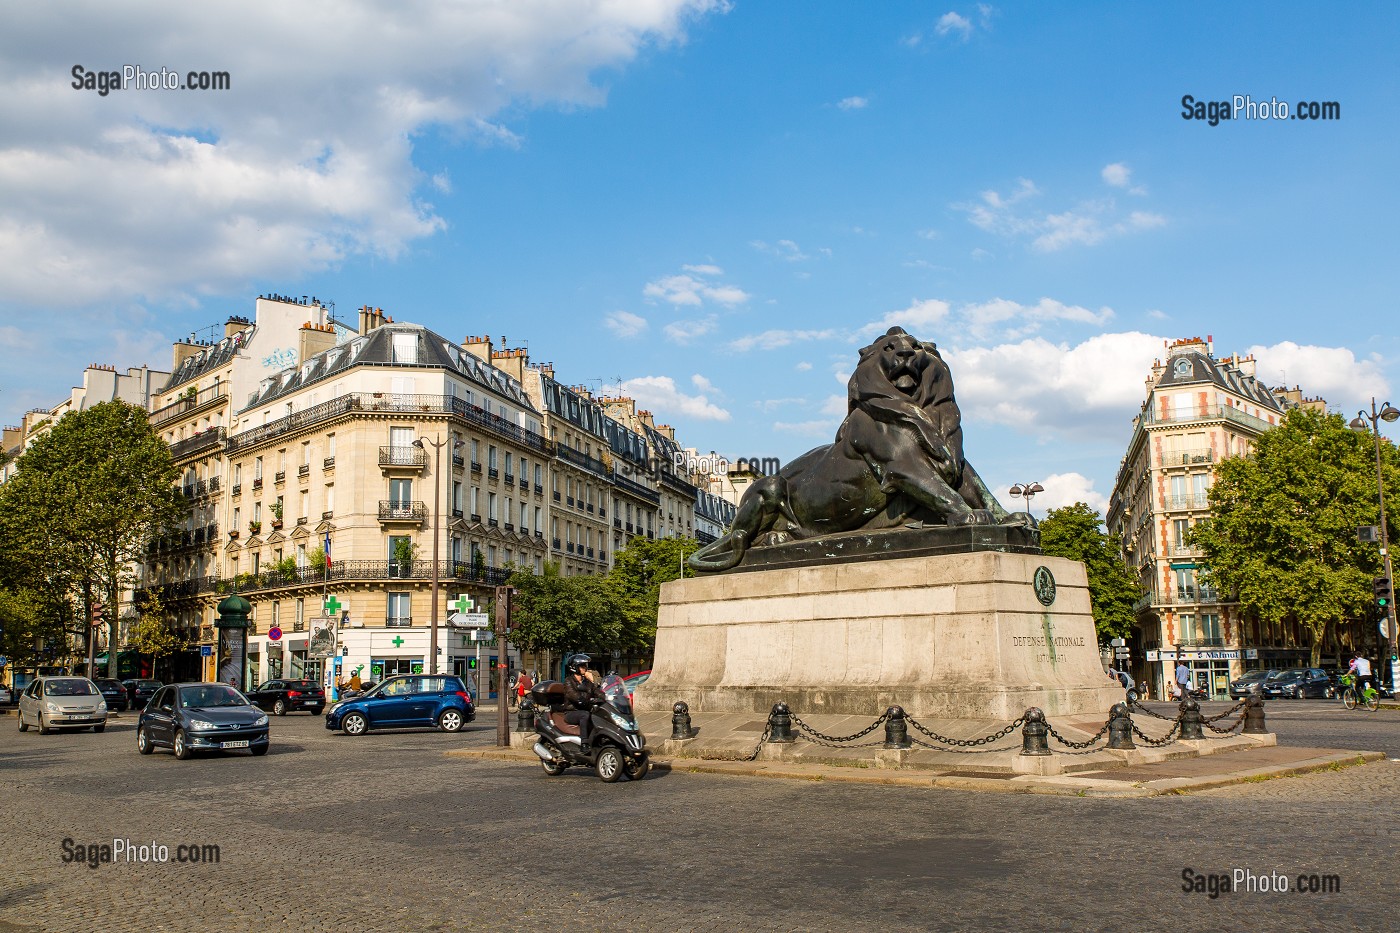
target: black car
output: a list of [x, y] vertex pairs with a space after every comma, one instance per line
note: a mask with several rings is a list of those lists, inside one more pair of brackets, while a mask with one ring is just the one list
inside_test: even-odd
[[292, 711], [303, 710], [315, 715], [321, 714], [326, 704], [325, 690], [317, 682], [308, 680], [272, 680], [245, 694], [253, 704], [280, 716]]
[[1326, 672], [1320, 669], [1295, 669], [1279, 672], [1277, 677], [1271, 676], [1264, 683], [1263, 693], [1266, 697], [1281, 698], [1326, 698], [1333, 694], [1333, 684]]
[[109, 711], [125, 712], [129, 706], [128, 692], [121, 682], [109, 678], [107, 679], [95, 679], [94, 682], [101, 693], [107, 705]]
[[150, 754], [158, 747], [170, 747], [179, 760], [189, 759], [196, 751], [246, 749], [254, 755], [264, 755], [269, 749], [269, 716], [251, 704], [243, 694], [230, 685], [217, 683], [187, 683], [167, 685], [159, 689], [137, 719], [137, 747], [140, 754]]
[[151, 698], [162, 686], [161, 681], [145, 679], [130, 679], [122, 682], [122, 686], [126, 689], [130, 708], [134, 710], [140, 710], [148, 703]]
[[1277, 672], [1273, 670], [1255, 670], [1247, 672], [1240, 678], [1230, 683], [1228, 691], [1230, 699], [1240, 699], [1250, 694], [1256, 686], [1262, 688], [1262, 684], [1268, 677]]

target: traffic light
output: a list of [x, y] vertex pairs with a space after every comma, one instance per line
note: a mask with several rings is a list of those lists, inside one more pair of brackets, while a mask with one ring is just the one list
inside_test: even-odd
[[1378, 577], [1373, 580], [1373, 591], [1378, 606], [1386, 610], [1390, 606], [1392, 598], [1392, 592], [1390, 582], [1387, 577]]
[[468, 668], [475, 671], [478, 667], [478, 662], [476, 658], [468, 658]]

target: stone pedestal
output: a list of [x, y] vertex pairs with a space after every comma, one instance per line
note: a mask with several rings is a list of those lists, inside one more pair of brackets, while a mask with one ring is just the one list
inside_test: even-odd
[[[687, 702], [692, 713], [750, 712], [761, 718], [780, 700], [800, 715], [824, 713], [877, 716], [889, 705], [900, 705], [917, 718], [1012, 720], [1034, 705], [1049, 716], [1104, 716], [1124, 691], [1106, 677], [1099, 657], [1084, 567], [1079, 562], [1030, 554], [982, 552], [774, 569], [696, 577], [662, 585], [655, 661], [651, 677], [635, 694], [638, 710], [669, 710], [678, 699]], [[1034, 585], [1040, 567], [1054, 579], [1050, 587]]]

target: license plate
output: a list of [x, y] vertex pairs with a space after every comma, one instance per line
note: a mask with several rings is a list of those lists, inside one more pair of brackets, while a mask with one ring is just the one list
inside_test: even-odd
[[244, 748], [249, 747], [250, 743], [249, 740], [235, 740], [231, 741], [225, 741], [220, 743], [220, 748]]

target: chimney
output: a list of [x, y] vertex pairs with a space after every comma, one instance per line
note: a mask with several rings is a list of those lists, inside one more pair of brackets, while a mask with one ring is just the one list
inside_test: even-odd
[[363, 306], [359, 309], [358, 330], [359, 335], [365, 335], [388, 322], [392, 322], [392, 318], [387, 318], [382, 309]]
[[658, 425], [656, 429], [674, 442], [675, 438], [675, 429], [669, 425], [664, 424], [662, 425]]
[[3, 426], [3, 437], [0, 441], [0, 449], [7, 451], [11, 450], [18, 446], [23, 440], [23, 430], [18, 426], [7, 426]]
[[527, 349], [521, 348], [505, 349], [502, 343], [503, 349], [490, 353], [490, 361], [493, 366], [511, 376], [519, 382], [524, 383], [525, 370], [529, 363]]
[[182, 341], [178, 341], [173, 344], [173, 354], [172, 373], [177, 372], [184, 361], [206, 349], [204, 346]]
[[466, 336], [463, 341], [463, 349], [467, 352], [490, 365], [492, 361], [493, 352], [491, 338], [484, 336]]
[[649, 410], [640, 410], [638, 413], [638, 417], [642, 424], [650, 428], [656, 428], [652, 414]]
[[297, 366], [302, 365], [311, 357], [335, 346], [336, 338], [333, 328], [329, 325], [318, 325], [311, 323], [305, 323], [298, 333], [298, 345]]
[[250, 322], [245, 318], [237, 316], [231, 316], [227, 321], [225, 327], [225, 338], [231, 337], [249, 328]]

